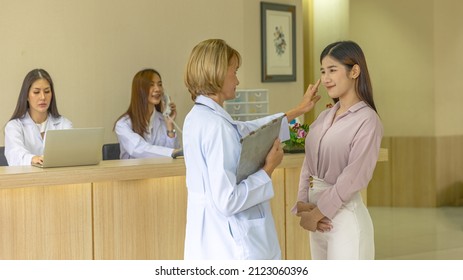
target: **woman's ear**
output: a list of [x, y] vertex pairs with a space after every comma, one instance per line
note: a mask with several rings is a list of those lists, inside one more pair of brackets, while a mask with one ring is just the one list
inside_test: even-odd
[[359, 76], [361, 71], [359, 66], [360, 65], [356, 64], [352, 67], [351, 72], [351, 78], [354, 79], [358, 78]]

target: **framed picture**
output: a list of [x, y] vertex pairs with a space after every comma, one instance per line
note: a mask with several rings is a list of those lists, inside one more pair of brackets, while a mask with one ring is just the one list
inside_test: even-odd
[[262, 58], [262, 82], [279, 82], [296, 81], [296, 35], [295, 30], [296, 26], [295, 21], [295, 6], [281, 4], [261, 2], [261, 36]]

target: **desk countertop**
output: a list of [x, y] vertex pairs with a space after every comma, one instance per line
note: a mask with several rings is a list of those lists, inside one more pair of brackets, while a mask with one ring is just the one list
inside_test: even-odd
[[[0, 189], [22, 187], [71, 184], [106, 181], [125, 180], [181, 176], [185, 176], [185, 166], [183, 158], [176, 159], [168, 158], [152, 158], [150, 159], [140, 159], [118, 160], [102, 161], [99, 165], [70, 167], [51, 168], [43, 169], [31, 166], [0, 167]], [[288, 168], [301, 166], [304, 158], [304, 153], [299, 154], [285, 154], [283, 161], [278, 168]], [[381, 149], [378, 161], [388, 161], [388, 149]]]

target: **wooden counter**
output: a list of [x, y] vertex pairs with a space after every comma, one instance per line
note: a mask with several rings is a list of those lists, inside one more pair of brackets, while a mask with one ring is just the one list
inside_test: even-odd
[[[42, 169], [34, 167], [0, 167], [0, 259], [182, 259], [185, 230], [187, 192], [185, 182], [185, 168], [183, 159], [167, 159], [149, 159], [106, 161], [94, 166]], [[272, 200], [272, 208], [284, 259], [305, 259], [309, 258], [307, 234], [298, 226], [298, 219], [288, 212], [296, 198], [299, 175], [303, 159], [303, 154], [286, 154], [282, 163], [272, 176], [276, 195]], [[380, 160], [387, 160], [387, 151], [381, 150]]]

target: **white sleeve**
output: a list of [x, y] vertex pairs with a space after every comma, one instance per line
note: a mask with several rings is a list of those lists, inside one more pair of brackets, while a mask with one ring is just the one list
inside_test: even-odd
[[35, 155], [31, 153], [27, 148], [24, 141], [25, 136], [23, 127], [18, 120], [9, 121], [5, 127], [5, 156], [8, 162], [9, 166], [31, 165], [31, 160]]
[[[249, 121], [244, 122], [236, 121], [237, 128], [241, 136], [242, 137], [243, 137], [262, 126], [268, 123], [272, 120], [277, 118], [283, 115], [283, 113], [279, 113], [260, 118], [255, 120]], [[288, 121], [286, 117], [283, 117], [279, 137], [282, 141], [289, 139], [289, 128]]]
[[170, 157], [174, 149], [161, 146], [153, 145], [149, 143], [142, 137], [138, 134], [133, 131], [129, 123], [123, 118], [119, 120], [116, 124], [115, 131], [121, 148], [121, 152], [124, 151], [129, 154], [131, 158], [144, 158], [153, 157], [166, 156]]

